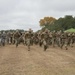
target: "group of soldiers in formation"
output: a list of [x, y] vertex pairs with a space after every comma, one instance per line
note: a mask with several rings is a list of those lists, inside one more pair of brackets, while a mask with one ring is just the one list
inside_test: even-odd
[[66, 32], [56, 31], [52, 31], [52, 32], [47, 29], [46, 28], [43, 32], [42, 30], [38, 32], [33, 32], [32, 28], [31, 30], [30, 28], [29, 30], [25, 32], [21, 32], [18, 30], [17, 30], [14, 32], [10, 32], [10, 31], [6, 33], [4, 30], [2, 33], [0, 31], [0, 46], [5, 46], [7, 43], [8, 45], [15, 44], [17, 48], [19, 44], [24, 43], [22, 44], [28, 47], [28, 51], [30, 51], [30, 46], [33, 46], [35, 43], [35, 45], [39, 45], [39, 47], [42, 47], [43, 46], [44, 51], [48, 50], [46, 49], [50, 47], [49, 46], [57, 47], [55, 46], [57, 46], [61, 48], [62, 50], [63, 46], [66, 50], [68, 50], [68, 46], [69, 46], [73, 47], [75, 42], [75, 33]]

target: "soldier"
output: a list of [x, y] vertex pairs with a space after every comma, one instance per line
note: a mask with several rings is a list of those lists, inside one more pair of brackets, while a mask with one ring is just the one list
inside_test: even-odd
[[68, 46], [67, 48], [68, 44], [68, 36], [67, 32], [66, 32], [62, 34], [61, 37], [61, 49], [64, 45], [65, 47], [65, 49], [68, 50]]
[[23, 44], [24, 46], [26, 43], [26, 37], [25, 39], [26, 32], [22, 32], [21, 36], [20, 37], [21, 41]]
[[14, 35], [16, 47], [18, 46], [19, 42], [20, 34], [18, 30], [17, 29]]
[[1, 45], [1, 31], [0, 33], [0, 47]]
[[44, 38], [46, 41], [48, 45], [49, 39], [49, 30], [47, 29], [45, 31]]
[[9, 42], [10, 38], [10, 32], [7, 32], [7, 44], [11, 43]]
[[12, 32], [9, 31], [7, 34], [7, 44], [11, 44], [12, 42]]
[[68, 41], [68, 45], [70, 46], [72, 43], [72, 33], [68, 32], [70, 33], [66, 33], [68, 34], [68, 39], [67, 37]]
[[45, 39], [43, 39], [44, 51], [46, 51], [47, 47], [47, 43]]
[[15, 37], [15, 32], [13, 30], [12, 35], [12, 44], [15, 44], [15, 38], [14, 35]]
[[6, 36], [6, 34], [4, 30], [1, 36], [1, 43], [4, 47], [5, 46]]
[[55, 29], [52, 33], [52, 43], [53, 47], [55, 47], [56, 41], [56, 34]]
[[75, 33], [72, 33], [71, 36], [70, 46], [73, 47], [73, 45], [75, 42]]
[[56, 43], [58, 46], [59, 48], [60, 46], [61, 42], [60, 38], [61, 39], [60, 37], [62, 33], [60, 32], [62, 31], [57, 31], [56, 34]]
[[27, 48], [28, 46], [28, 51], [30, 51], [30, 46], [33, 45], [33, 32], [30, 28], [28, 32], [26, 32], [25, 36], [26, 42]]
[[45, 29], [44, 33], [43, 31], [43, 40], [44, 50], [45, 52], [48, 47], [49, 36], [49, 32], [48, 29]]
[[35, 33], [33, 37], [34, 40], [32, 41], [37, 45], [39, 42], [39, 34], [37, 33]]
[[52, 45], [52, 32], [49, 32], [49, 45]]
[[42, 32], [40, 33], [39, 42], [39, 46], [42, 47], [43, 43], [44, 36], [44, 32]]
[[38, 43], [41, 48], [42, 45], [41, 34], [41, 32], [38, 32]]
[[23, 44], [25, 45], [26, 44], [25, 40], [26, 42], [25, 36], [25, 32], [23, 32], [22, 35]]

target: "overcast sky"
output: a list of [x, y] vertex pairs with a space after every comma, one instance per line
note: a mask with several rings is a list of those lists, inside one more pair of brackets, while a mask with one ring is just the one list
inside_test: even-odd
[[63, 17], [66, 15], [71, 15], [75, 16], [75, 0], [0, 0], [0, 30], [9, 29], [20, 29], [29, 30], [27, 29], [31, 28], [35, 31], [38, 31], [36, 30], [40, 29], [39, 22], [40, 19], [45, 17], [47, 16], [51, 16], [56, 18]]

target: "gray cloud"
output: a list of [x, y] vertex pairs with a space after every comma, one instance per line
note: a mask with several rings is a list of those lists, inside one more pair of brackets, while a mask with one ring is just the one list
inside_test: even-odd
[[66, 0], [0, 0], [0, 30], [3, 29], [17, 29], [19, 28], [28, 30], [26, 29], [31, 28], [35, 31], [39, 29], [40, 29], [39, 22], [40, 19], [46, 16], [52, 16], [56, 18], [63, 17], [65, 15], [73, 15], [74, 17], [75, 13], [75, 8], [74, 10], [75, 4], [75, 0], [70, 0], [72, 1]]

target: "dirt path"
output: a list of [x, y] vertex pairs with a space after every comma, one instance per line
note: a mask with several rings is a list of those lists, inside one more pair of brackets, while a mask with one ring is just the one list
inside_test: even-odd
[[57, 48], [50, 47], [49, 50], [48, 48], [46, 52], [42, 50], [44, 49], [42, 48], [41, 48], [38, 46], [33, 46], [31, 47], [31, 51], [28, 51], [26, 46], [21, 45], [17, 48], [13, 45], [8, 45], [10, 46], [0, 47], [0, 75], [75, 75], [75, 47], [73, 48], [71, 48], [68, 50], [61, 49], [56, 47]]

